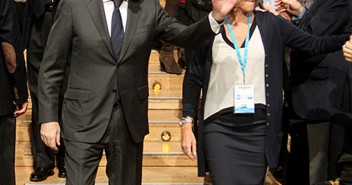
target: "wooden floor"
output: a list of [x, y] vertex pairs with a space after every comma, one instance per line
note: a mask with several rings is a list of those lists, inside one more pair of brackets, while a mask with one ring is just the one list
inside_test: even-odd
[[[209, 177], [201, 178], [202, 177], [197, 177], [197, 173], [195, 167], [143, 167], [143, 172], [142, 183], [163, 183], [168, 184], [179, 183], [191, 185], [194, 184], [209, 184], [210, 182]], [[31, 182], [29, 179], [30, 174], [32, 171], [32, 167], [16, 167], [16, 181], [17, 185], [32, 184], [65, 184], [65, 179], [57, 177], [57, 171], [55, 168], [55, 175], [51, 176], [46, 180], [41, 182]], [[109, 183], [105, 174], [105, 167], [99, 167], [98, 173], [96, 179], [96, 183]], [[278, 182], [269, 174], [266, 180], [265, 185], [282, 185]]]

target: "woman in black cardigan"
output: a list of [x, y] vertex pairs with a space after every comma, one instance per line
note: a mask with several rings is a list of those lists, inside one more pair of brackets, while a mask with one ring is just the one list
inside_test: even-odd
[[[204, 176], [209, 169], [214, 185], [251, 185], [264, 184], [267, 169], [277, 166], [280, 150], [282, 134], [281, 118], [283, 101], [283, 79], [284, 47], [289, 47], [306, 51], [313, 54], [330, 52], [339, 49], [348, 38], [348, 35], [325, 38], [314, 37], [302, 31], [279, 16], [275, 16], [269, 12], [254, 11], [255, 0], [243, 0], [238, 2], [237, 6], [227, 17], [221, 33], [213, 38], [209, 43], [195, 52], [186, 75], [183, 92], [183, 117], [180, 123], [182, 127], [182, 137], [181, 141], [183, 152], [193, 160], [198, 156], [198, 176]], [[198, 117], [198, 107], [202, 89], [202, 96], [199, 119], [197, 126], [197, 143], [192, 129]], [[243, 94], [242, 89], [246, 89]]]

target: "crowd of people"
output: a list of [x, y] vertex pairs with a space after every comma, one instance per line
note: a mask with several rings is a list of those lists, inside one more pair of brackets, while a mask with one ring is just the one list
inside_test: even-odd
[[[66, 178], [66, 185], [94, 185], [100, 159], [105, 151], [107, 159], [106, 174], [111, 185], [140, 185], [142, 181], [143, 140], [148, 131], [148, 63], [150, 52], [158, 41], [162, 41], [160, 60], [164, 71], [176, 74], [182, 74], [182, 67], [186, 68], [182, 91], [181, 146], [184, 153], [192, 160], [198, 160], [198, 176], [205, 176], [209, 171], [213, 185], [263, 185], [269, 169], [284, 185], [326, 185], [337, 179], [341, 185], [352, 185], [352, 179], [352, 51], [352, 0], [272, 0], [271, 7], [259, 0], [210, 0], [167, 0], [165, 9], [161, 7], [159, 0], [148, 1], [136, 0], [30, 0], [24, 1], [0, 0], [0, 173], [0, 185], [16, 185], [14, 164], [15, 156], [16, 117], [25, 113], [28, 105], [27, 81], [29, 86], [32, 109], [31, 138], [34, 163], [32, 172], [29, 177], [31, 181], [43, 181], [53, 174], [56, 163], [59, 177]], [[185, 64], [177, 64], [173, 56], [174, 45], [186, 49], [186, 57], [182, 59]], [[24, 59], [24, 50], [26, 50], [27, 66]]]

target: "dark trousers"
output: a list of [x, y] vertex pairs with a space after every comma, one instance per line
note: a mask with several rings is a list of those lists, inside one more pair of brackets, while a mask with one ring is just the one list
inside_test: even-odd
[[335, 179], [340, 176], [340, 185], [351, 185], [352, 183], [352, 113], [340, 113], [342, 114], [337, 114], [332, 117], [331, 124], [329, 156], [329, 179]]
[[291, 119], [290, 122], [291, 148], [291, 152], [288, 157], [287, 171], [285, 180], [287, 185], [307, 185], [314, 184], [318, 182], [323, 182], [328, 180], [329, 145], [330, 129], [330, 122], [310, 122], [305, 120], [297, 119]]
[[66, 156], [65, 161], [67, 174], [66, 185], [94, 185], [97, 171], [100, 162], [104, 151], [105, 150], [107, 161], [106, 171], [109, 181], [109, 185], [141, 185], [142, 169], [143, 142], [135, 143], [130, 136], [122, 111], [121, 107], [119, 104], [114, 107], [109, 124], [102, 139], [97, 143], [86, 143], [83, 141], [74, 141], [64, 140], [66, 151]]
[[230, 127], [214, 123], [210, 123], [204, 127], [204, 149], [207, 163], [211, 176], [213, 185], [264, 185], [267, 169], [267, 163], [264, 150], [265, 130], [265, 124], [263, 123], [245, 126]]
[[[31, 123], [32, 131], [32, 151], [34, 159], [34, 167], [53, 168], [54, 164], [54, 156], [52, 151], [47, 147], [45, 145], [41, 139], [40, 134], [40, 126], [38, 122], [38, 118], [40, 113], [38, 109], [38, 94], [37, 90], [38, 86], [38, 77], [41, 60], [42, 60], [46, 43], [52, 24], [52, 12], [45, 12], [45, 15], [39, 19], [32, 22], [34, 22], [32, 26], [28, 45], [27, 54], [28, 81], [30, 92], [32, 104], [32, 125]], [[63, 158], [64, 154], [62, 146], [59, 150], [58, 158]]]
[[4, 116], [0, 116], [0, 184], [3, 185], [15, 185], [15, 149], [16, 127], [16, 120], [14, 116], [12, 115], [8, 115]]

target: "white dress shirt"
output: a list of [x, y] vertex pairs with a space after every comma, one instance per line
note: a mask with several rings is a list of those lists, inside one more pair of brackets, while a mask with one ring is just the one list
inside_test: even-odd
[[[109, 34], [111, 37], [111, 27], [112, 17], [114, 10], [114, 4], [113, 0], [102, 0], [103, 2], [105, 14], [107, 26], [108, 28]], [[122, 3], [119, 8], [120, 13], [121, 15], [124, 31], [125, 31], [127, 19], [127, 14], [128, 2], [126, 1], [122, 1]]]
[[[111, 26], [112, 16], [114, 9], [114, 4], [112, 0], [102, 0], [103, 2], [106, 20], [108, 28], [109, 34], [111, 37]], [[128, 1], [123, 0], [122, 3], [119, 8], [122, 20], [124, 31], [126, 31], [125, 29], [126, 27], [127, 17]], [[212, 17], [212, 13], [210, 13], [208, 17], [209, 17], [210, 24], [211, 28], [214, 33], [219, 33], [220, 29], [220, 28], [222, 24], [217, 23], [217, 21]]]

